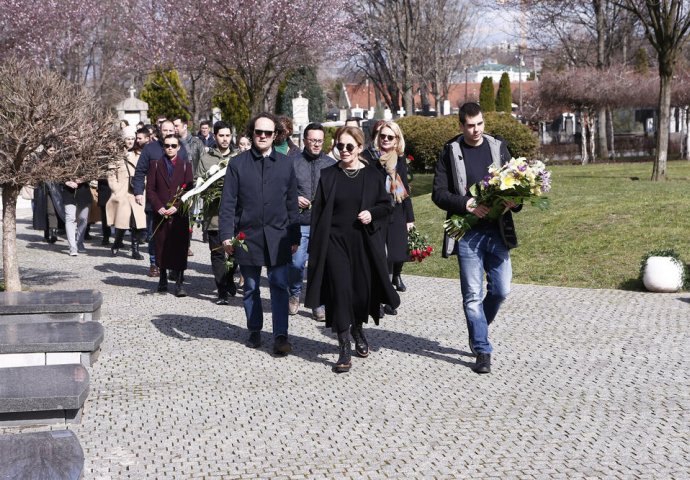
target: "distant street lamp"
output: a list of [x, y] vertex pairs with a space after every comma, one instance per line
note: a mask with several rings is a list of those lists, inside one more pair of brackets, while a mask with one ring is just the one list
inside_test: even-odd
[[522, 52], [522, 48], [519, 44], [518, 49], [518, 54], [516, 57], [518, 60], [518, 68], [519, 74], [518, 85], [519, 103], [518, 107], [519, 116], [522, 117], [522, 106], [523, 102], [522, 97], [522, 66], [524, 66], [524, 58]]
[[468, 100], [468, 68], [466, 65], [464, 69], [465, 75], [465, 104]]

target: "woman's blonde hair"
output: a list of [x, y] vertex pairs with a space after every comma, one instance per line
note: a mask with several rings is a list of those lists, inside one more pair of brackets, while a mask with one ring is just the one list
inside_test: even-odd
[[405, 142], [403, 134], [401, 129], [398, 124], [392, 121], [388, 121], [381, 125], [376, 134], [374, 140], [374, 144], [377, 149], [380, 150], [380, 138], [381, 132], [384, 128], [388, 127], [393, 131], [396, 136], [398, 140], [396, 148], [396, 151], [399, 156], [403, 155], [405, 150]]

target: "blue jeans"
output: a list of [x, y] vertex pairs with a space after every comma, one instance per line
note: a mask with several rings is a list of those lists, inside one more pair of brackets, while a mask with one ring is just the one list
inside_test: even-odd
[[301, 238], [299, 248], [293, 255], [289, 270], [289, 284], [290, 296], [294, 296], [299, 297], [301, 293], [304, 275], [304, 271], [305, 265], [308, 259], [308, 246], [310, 235], [310, 226], [303, 225], [300, 226]]
[[[495, 318], [500, 306], [509, 293], [512, 274], [512, 269], [509, 251], [502, 240], [498, 228], [480, 227], [469, 231], [458, 241], [458, 258], [460, 269], [460, 278], [463, 301], [463, 307], [466, 318], [470, 340], [475, 350], [480, 353], [492, 353], [492, 347], [488, 339], [488, 326]], [[485, 273], [487, 280], [487, 291], [485, 297], [483, 286]]]
[[[278, 336], [288, 336], [288, 310], [289, 288], [288, 282], [289, 264], [267, 267], [270, 293], [274, 339]], [[244, 292], [243, 301], [247, 322], [247, 327], [250, 332], [261, 331], [263, 326], [263, 313], [259, 287], [261, 270], [261, 266], [254, 266], [240, 265], [240, 270], [244, 278]]]

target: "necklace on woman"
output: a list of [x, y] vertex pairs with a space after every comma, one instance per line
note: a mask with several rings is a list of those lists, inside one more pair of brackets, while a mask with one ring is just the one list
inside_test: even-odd
[[351, 169], [347, 169], [343, 168], [341, 170], [343, 171], [348, 178], [353, 179], [357, 177], [362, 168]]

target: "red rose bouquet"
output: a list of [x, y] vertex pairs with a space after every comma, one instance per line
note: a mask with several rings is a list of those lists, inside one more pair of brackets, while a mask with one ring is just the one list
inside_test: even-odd
[[420, 262], [432, 254], [433, 248], [429, 242], [428, 237], [422, 234], [413, 226], [408, 232], [408, 254], [412, 262], [416, 261]]

